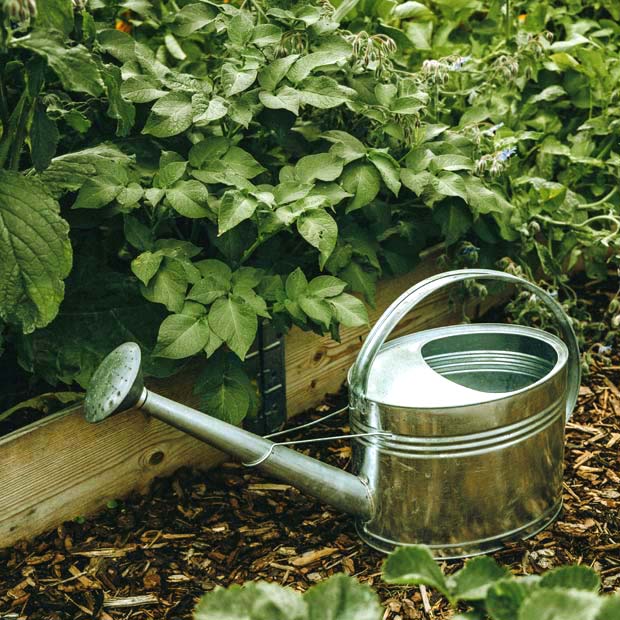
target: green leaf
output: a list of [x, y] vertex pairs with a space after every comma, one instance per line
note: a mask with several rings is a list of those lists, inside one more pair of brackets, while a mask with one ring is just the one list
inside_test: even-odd
[[333, 307], [336, 320], [343, 325], [347, 327], [356, 327], [368, 324], [368, 317], [366, 309], [363, 303], [358, 299], [352, 295], [345, 293], [339, 295], [326, 300]]
[[216, 95], [209, 99], [201, 93], [197, 93], [192, 97], [192, 101], [194, 112], [193, 122], [197, 125], [202, 126], [206, 125], [216, 120], [223, 118], [228, 113], [228, 102], [223, 98]]
[[319, 261], [319, 266], [322, 269], [333, 250], [336, 244], [338, 232], [338, 226], [332, 216], [322, 209], [317, 209], [303, 213], [297, 221], [297, 228], [301, 236], [311, 245], [319, 250], [320, 254]]
[[189, 151], [189, 162], [193, 167], [200, 168], [206, 163], [219, 159], [228, 151], [231, 145], [229, 139], [221, 136], [212, 136], [194, 144]]
[[343, 162], [330, 153], [319, 153], [321, 154], [308, 155], [301, 158], [297, 163], [295, 167], [295, 176], [303, 183], [310, 183], [315, 180], [328, 181], [332, 181], [338, 178], [341, 174], [343, 170]]
[[300, 97], [297, 91], [288, 86], [284, 86], [277, 93], [273, 94], [262, 90], [259, 94], [259, 100], [266, 108], [273, 109], [284, 109], [288, 110], [297, 116], [299, 112]]
[[310, 77], [306, 79], [298, 85], [301, 103], [321, 109], [328, 109], [339, 106], [345, 102], [355, 98], [358, 95], [356, 91], [340, 84], [332, 78], [325, 76], [318, 76], [316, 77]]
[[581, 590], [596, 592], [600, 589], [600, 578], [594, 570], [588, 567], [579, 565], [573, 565], [571, 566], [562, 566], [551, 569], [543, 575], [540, 581], [540, 587], [547, 588], [561, 588]]
[[617, 620], [620, 616], [620, 594], [616, 594], [614, 595], [608, 596], [603, 599], [601, 606], [594, 620]]
[[305, 314], [314, 321], [322, 325], [324, 329], [328, 329], [331, 322], [333, 311], [329, 304], [323, 299], [318, 297], [304, 296], [303, 295], [298, 298], [297, 302]]
[[244, 285], [235, 284], [233, 287], [233, 293], [244, 300], [254, 311], [257, 315], [268, 319], [272, 317], [269, 314], [265, 300], [252, 289]]
[[352, 290], [363, 294], [368, 303], [374, 306], [376, 291], [377, 271], [366, 271], [358, 262], [352, 261], [343, 270], [338, 273], [350, 286]]
[[542, 588], [533, 592], [522, 604], [519, 611], [518, 620], [595, 620], [602, 600], [593, 593], [583, 591]]
[[228, 35], [231, 42], [237, 45], [242, 46], [246, 45], [250, 40], [254, 27], [254, 25], [249, 12], [245, 11], [241, 11], [231, 19], [228, 25]]
[[380, 620], [383, 616], [383, 611], [376, 593], [368, 586], [360, 583], [354, 578], [339, 572], [326, 580], [311, 587], [304, 595], [304, 600], [308, 606], [308, 620]]
[[194, 263], [204, 278], [212, 278], [216, 280], [219, 287], [220, 287], [227, 291], [230, 290], [232, 279], [232, 272], [229, 266], [225, 263], [216, 259], [207, 259]]
[[199, 317], [182, 314], [173, 314], [165, 319], [160, 327], [156, 346], [153, 354], [160, 357], [175, 359], [181, 359], [193, 356], [201, 351], [208, 343], [210, 331], [206, 315]]
[[285, 282], [285, 291], [287, 296], [290, 300], [295, 301], [302, 295], [305, 293], [308, 287], [308, 282], [306, 276], [298, 266], [294, 271], [290, 273]]
[[230, 191], [225, 193], [222, 199], [218, 213], [218, 235], [221, 235], [233, 228], [243, 221], [252, 217], [258, 205], [258, 201], [254, 198], [250, 196], [245, 196], [242, 192], [234, 191]]
[[345, 59], [351, 55], [351, 51], [341, 48], [330, 51], [320, 51], [312, 53], [302, 57], [296, 61], [288, 71], [287, 76], [293, 83], [297, 83], [307, 78], [314, 69], [328, 65], [332, 66]]
[[107, 115], [111, 118], [118, 120], [116, 134], [118, 136], [127, 136], [134, 124], [135, 120], [135, 106], [122, 98], [121, 92], [122, 80], [121, 71], [117, 66], [110, 64], [105, 64], [102, 76], [107, 92], [108, 102]]
[[193, 115], [192, 105], [190, 97], [186, 94], [182, 92], [170, 93], [159, 99], [153, 106], [150, 114], [141, 133], [152, 135], [156, 137], [170, 137], [181, 133], [190, 127], [192, 123]]
[[372, 202], [376, 197], [380, 189], [381, 183], [381, 178], [380, 174], [374, 165], [364, 162], [355, 162], [345, 167], [341, 180], [341, 184], [346, 191], [354, 195], [347, 208], [347, 213], [359, 209]]
[[261, 87], [266, 90], [271, 91], [275, 90], [279, 83], [285, 76], [292, 64], [299, 58], [298, 53], [281, 58], [279, 58], [267, 65], [262, 67], [258, 73], [258, 80]]
[[308, 285], [307, 290], [308, 295], [315, 297], [327, 298], [336, 296], [343, 292], [346, 287], [346, 283], [336, 277], [324, 275], [313, 278]]
[[193, 287], [187, 297], [187, 299], [195, 301], [205, 305], [209, 305], [219, 298], [222, 297], [228, 293], [230, 289], [230, 283], [224, 284], [219, 280], [213, 277], [207, 276], [198, 281]]
[[131, 262], [131, 270], [142, 283], [143, 283], [146, 287], [158, 271], [164, 256], [160, 253], [153, 253], [149, 251], [142, 253]]
[[434, 179], [433, 186], [438, 193], [445, 196], [458, 196], [467, 202], [467, 192], [464, 180], [461, 176], [452, 172], [442, 172]]
[[73, 29], [74, 25], [73, 6], [72, 0], [47, 0], [37, 5], [36, 25], [41, 31], [52, 30], [57, 30], [65, 35], [69, 35]]
[[122, 96], [129, 101], [136, 103], [146, 103], [161, 98], [167, 94], [167, 91], [161, 89], [158, 82], [154, 78], [147, 76], [142, 76], [138, 77], [130, 77], [123, 81], [120, 88], [120, 92]]
[[254, 45], [258, 47], [264, 47], [272, 45], [276, 45], [280, 42], [282, 35], [282, 29], [274, 24], [259, 24], [254, 29], [252, 33], [251, 42]]
[[222, 68], [222, 75], [221, 82], [227, 96], [231, 97], [248, 89], [255, 81], [257, 77], [257, 70], [251, 70], [241, 71], [233, 65], [224, 65]]
[[76, 200], [72, 208], [75, 209], [97, 209], [107, 205], [115, 199], [122, 190], [124, 186], [120, 184], [118, 179], [114, 177], [106, 175], [100, 175], [87, 180], [81, 187]]
[[46, 112], [45, 106], [38, 102], [35, 108], [30, 131], [30, 136], [31, 156], [34, 167], [39, 172], [45, 170], [50, 164], [55, 153], [60, 136], [58, 131], [56, 122], [50, 119]]
[[[186, 171], [188, 162], [182, 160], [182, 158], [173, 152], [164, 152], [160, 158], [160, 168], [158, 174], [158, 185], [162, 188], [167, 188], [171, 186], [177, 181], [181, 179]], [[163, 155], [170, 155], [170, 161], [168, 161]]]
[[409, 585], [417, 585], [421, 584], [432, 587], [446, 596], [450, 596], [448, 585], [440, 568], [427, 547], [418, 545], [399, 548], [390, 554], [383, 564], [383, 578], [387, 583]]
[[492, 558], [485, 556], [473, 558], [466, 562], [465, 566], [450, 577], [453, 600], [465, 600], [469, 601], [485, 599], [488, 590], [492, 583], [505, 578], [510, 574], [508, 570], [498, 565]]
[[209, 322], [216, 335], [223, 340], [242, 361], [253, 342], [257, 332], [258, 324], [256, 311], [239, 296], [233, 295], [228, 297], [216, 299], [209, 312]]
[[72, 263], [72, 249], [69, 240], [69, 227], [61, 217], [58, 203], [46, 193], [42, 184], [34, 178], [26, 178], [15, 172], [0, 170], [0, 319], [8, 323], [19, 325], [24, 333], [30, 333], [36, 328], [43, 327], [53, 320], [64, 297], [64, 279], [69, 273]]
[[246, 179], [251, 179], [266, 170], [248, 152], [236, 146], [231, 146], [222, 159], [223, 164], [236, 174]]
[[423, 21], [432, 20], [434, 16], [433, 12], [425, 5], [419, 2], [410, 0], [396, 6], [392, 10], [392, 14], [399, 19], [412, 19]]
[[178, 181], [173, 187], [166, 190], [166, 198], [174, 209], [180, 214], [186, 217], [194, 219], [208, 217], [210, 214], [207, 204], [208, 198], [208, 191], [205, 185], [199, 181], [195, 180], [189, 180], [187, 181]]
[[66, 90], [78, 92], [84, 92], [96, 97], [100, 96], [103, 92], [103, 84], [98, 66], [87, 48], [81, 45], [66, 47], [61, 40], [52, 33], [48, 35], [41, 31], [35, 30], [26, 37], [22, 37], [14, 42], [15, 46], [27, 49], [45, 58], [48, 64], [56, 74]]
[[433, 157], [430, 161], [430, 169], [435, 172], [443, 170], [449, 171], [466, 170], [473, 170], [473, 161], [468, 157], [462, 155], [452, 154], [446, 154], [444, 155], [438, 155]]
[[284, 588], [276, 584], [261, 582], [252, 582], [239, 586], [235, 585], [225, 589], [219, 587], [202, 597], [197, 606], [194, 613], [194, 620], [308, 620], [307, 607], [300, 594], [291, 589]]
[[377, 150], [372, 150], [368, 155], [368, 159], [373, 163], [379, 172], [385, 184], [392, 193], [397, 197], [401, 187], [400, 179], [400, 167], [397, 161], [390, 155]]
[[470, 228], [472, 224], [472, 220], [470, 212], [463, 204], [448, 204], [442, 203], [433, 210], [433, 219], [439, 223], [446, 244], [451, 245], [461, 238]]
[[124, 234], [126, 239], [132, 246], [141, 251], [145, 251], [151, 248], [154, 242], [154, 236], [152, 230], [141, 222], [138, 218], [127, 214], [124, 218]]
[[138, 203], [144, 194], [142, 187], [139, 184], [132, 182], [127, 187], [123, 188], [116, 198], [117, 202], [124, 207], [136, 207]]
[[157, 272], [149, 281], [148, 285], [142, 288], [142, 292], [145, 298], [154, 303], [161, 303], [171, 312], [181, 312], [184, 304], [186, 291], [188, 284], [188, 279], [187, 274], [181, 263], [176, 259], [165, 258]]
[[202, 3], [192, 3], [184, 6], [177, 10], [173, 21], [170, 25], [170, 29], [177, 35], [182, 37], [186, 37], [200, 30], [214, 22], [217, 15], [216, 11], [210, 6]]
[[367, 150], [364, 144], [352, 135], [346, 132], [338, 130], [333, 130], [322, 133], [322, 137], [333, 144], [330, 150], [332, 154], [341, 159], [347, 164], [363, 157], [366, 155]]
[[491, 584], [487, 594], [485, 603], [487, 611], [493, 620], [515, 620], [518, 616], [519, 609], [531, 590], [524, 582], [511, 579], [504, 579]]

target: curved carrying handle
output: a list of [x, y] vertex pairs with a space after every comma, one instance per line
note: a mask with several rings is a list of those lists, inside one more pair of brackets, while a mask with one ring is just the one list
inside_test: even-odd
[[498, 271], [485, 269], [464, 269], [446, 272], [431, 277], [415, 285], [406, 291], [392, 303], [371, 330], [361, 349], [356, 361], [351, 371], [350, 388], [355, 397], [365, 398], [367, 392], [369, 375], [374, 360], [385, 340], [405, 315], [417, 305], [436, 291], [446, 286], [459, 282], [472, 279], [487, 280], [497, 280], [517, 284], [537, 295], [549, 308], [558, 322], [563, 339], [569, 351], [568, 388], [566, 419], [570, 417], [578, 396], [581, 375], [579, 350], [577, 340], [569, 318], [556, 300], [538, 286], [520, 277]]

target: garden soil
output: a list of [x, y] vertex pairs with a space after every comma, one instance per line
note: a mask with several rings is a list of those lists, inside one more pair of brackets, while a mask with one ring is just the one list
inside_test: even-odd
[[[31, 541], [0, 551], [0, 617], [4, 620], [129, 619], [133, 620], [189, 619], [200, 594], [213, 588], [251, 580], [266, 580], [303, 590], [337, 572], [345, 572], [374, 587], [385, 606], [385, 619], [447, 619], [451, 615], [443, 599], [430, 589], [384, 585], [381, 579], [383, 556], [364, 545], [355, 534], [353, 518], [305, 496], [286, 484], [276, 483], [238, 465], [228, 464], [203, 474], [182, 469], [170, 478], [156, 481], [148, 495], [110, 502], [108, 508], [94, 517], [69, 522]], [[530, 540], [516, 543], [492, 555], [518, 574], [534, 574], [564, 563], [580, 563], [599, 570], [605, 591], [620, 590], [620, 357], [614, 355], [611, 361], [596, 363], [582, 385], [578, 405], [567, 430], [564, 508], [556, 523]], [[344, 469], [350, 462], [350, 444], [342, 442], [317, 445], [306, 452]], [[302, 433], [305, 438], [348, 431], [345, 418], [335, 418]], [[294, 420], [300, 424], [343, 405], [343, 395], [329, 399], [322, 408]], [[461, 561], [443, 562], [445, 571], [451, 572], [462, 565]]]

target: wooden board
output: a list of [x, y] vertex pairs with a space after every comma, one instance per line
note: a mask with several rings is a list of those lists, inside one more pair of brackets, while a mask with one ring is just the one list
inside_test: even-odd
[[[0, 548], [8, 546], [23, 538], [30, 538], [65, 521], [100, 510], [111, 499], [124, 497], [133, 490], [144, 491], [155, 477], [168, 475], [183, 465], [207, 469], [221, 462], [226, 457], [205, 444], [139, 412], [128, 411], [98, 425], [89, 425], [83, 419], [81, 407], [77, 406], [34, 423], [0, 439]], [[288, 415], [292, 416], [320, 403], [326, 394], [338, 392], [369, 328], [342, 329], [341, 343], [294, 328], [285, 340]], [[409, 286], [440, 270], [436, 263], [436, 253], [429, 253], [417, 269], [404, 276], [382, 282], [378, 285], [376, 306], [370, 317], [372, 325], [393, 300]], [[452, 308], [445, 293], [434, 296], [403, 321], [395, 335], [460, 319], [460, 309]], [[149, 387], [170, 398], [192, 405], [192, 388], [197, 369], [167, 381], [152, 381]]]

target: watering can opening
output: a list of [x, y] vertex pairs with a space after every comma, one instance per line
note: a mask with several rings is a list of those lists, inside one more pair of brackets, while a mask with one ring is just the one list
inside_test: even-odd
[[564, 369], [568, 355], [567, 347], [559, 338], [537, 329], [515, 325], [495, 324], [473, 324], [431, 329], [395, 339], [382, 346], [374, 361], [368, 380], [368, 398], [374, 402], [391, 407], [444, 410], [451, 408], [462, 408], [507, 398], [536, 387]]

